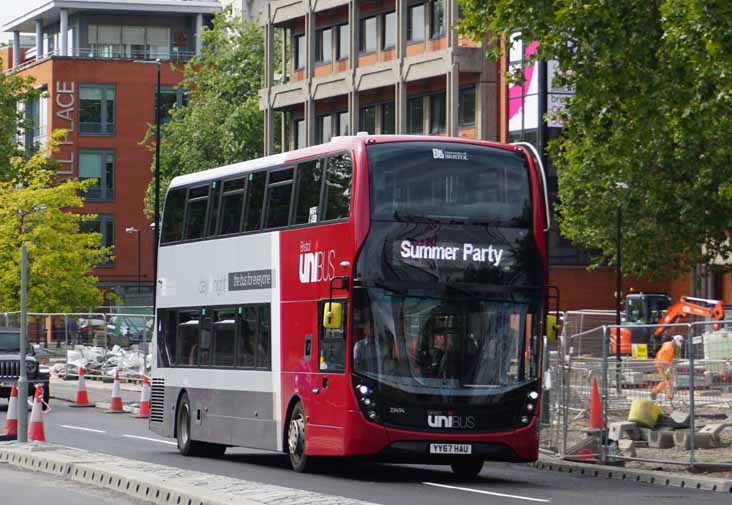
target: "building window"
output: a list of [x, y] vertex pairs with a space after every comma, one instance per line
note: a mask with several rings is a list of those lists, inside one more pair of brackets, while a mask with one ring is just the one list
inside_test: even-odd
[[424, 16], [425, 12], [424, 8], [424, 4], [418, 4], [408, 8], [407, 31], [407, 38], [409, 42], [416, 42], [424, 40]]
[[48, 135], [48, 99], [45, 87], [40, 90], [41, 94], [38, 99], [32, 101], [25, 106], [25, 117], [28, 127], [25, 131], [24, 145], [29, 152], [34, 152], [46, 143]]
[[170, 49], [171, 45], [171, 30], [167, 27], [104, 25], [89, 25], [87, 37], [89, 56], [107, 58], [153, 59], [169, 60], [171, 55]]
[[86, 192], [84, 196], [86, 200], [93, 201], [108, 201], [114, 199], [115, 155], [114, 151], [93, 150], [80, 150], [79, 155], [79, 180], [95, 179], [95, 181]]
[[305, 126], [305, 119], [295, 121], [295, 135], [294, 144], [297, 149], [303, 148], [307, 146], [307, 138]]
[[304, 69], [306, 65], [306, 46], [305, 35], [303, 34], [295, 37], [295, 42], [293, 45], [295, 52], [294, 58], [296, 70]]
[[333, 32], [331, 28], [319, 30], [316, 35], [316, 63], [330, 63], [332, 60], [332, 48]]
[[458, 107], [459, 111], [459, 123], [460, 127], [472, 127], [475, 125], [476, 115], [476, 91], [475, 87], [470, 87], [459, 90], [459, 103]]
[[368, 53], [376, 51], [376, 30], [377, 26], [376, 24], [377, 18], [375, 17], [361, 19], [360, 42], [359, 48], [361, 53]]
[[338, 44], [337, 57], [339, 60], [348, 58], [350, 55], [350, 29], [348, 24], [344, 24], [337, 27], [338, 33]]
[[115, 90], [114, 86], [108, 85], [79, 85], [79, 120], [80, 124], [79, 129], [80, 133], [85, 134], [113, 135], [115, 131]]
[[[85, 220], [80, 222], [79, 230], [83, 233], [101, 233], [101, 246], [106, 247], [114, 247], [114, 216], [107, 214], [98, 214], [94, 220]], [[114, 265], [113, 257], [110, 256], [104, 259], [97, 267], [110, 267]]]
[[332, 124], [332, 115], [324, 115], [316, 117], [316, 124], [317, 128], [316, 132], [318, 143], [324, 143], [329, 142], [333, 135]]
[[382, 105], [381, 110], [381, 134], [395, 134], [395, 102], [387, 102]]
[[345, 111], [338, 114], [338, 134], [341, 136], [345, 136], [350, 135], [350, 124], [349, 126], [350, 121], [349, 112]]
[[445, 93], [430, 95], [430, 133], [433, 134], [444, 133], [446, 130], [446, 97]]
[[397, 27], [396, 20], [396, 13], [394, 11], [384, 14], [383, 18], [382, 41], [382, 49], [394, 48], [396, 44], [396, 31]]
[[431, 25], [430, 34], [432, 38], [439, 38], [445, 36], [446, 32], [445, 0], [433, 0], [431, 3]]
[[413, 134], [424, 134], [423, 97], [416, 97], [408, 100], [407, 107], [407, 112], [408, 126], [407, 124], [408, 133]]
[[[161, 123], [167, 123], [171, 120], [173, 110], [181, 108], [187, 104], [187, 96], [184, 92], [182, 87], [165, 86], [161, 86], [160, 94], [161, 98], [160, 113], [161, 111]], [[154, 88], [154, 96], [155, 118], [157, 121], [157, 90]]]
[[376, 127], [376, 106], [370, 106], [366, 107], [360, 109], [359, 131], [363, 131], [368, 132], [372, 134], [375, 133]]

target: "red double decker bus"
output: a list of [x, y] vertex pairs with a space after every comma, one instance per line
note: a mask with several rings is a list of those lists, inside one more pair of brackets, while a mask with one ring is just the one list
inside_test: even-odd
[[166, 196], [159, 254], [155, 364], [152, 375], [151, 430], [177, 439], [180, 452], [187, 455], [223, 453], [227, 447], [240, 446], [285, 452], [295, 470], [306, 471], [318, 456], [356, 456], [390, 461], [447, 464], [463, 477], [478, 474], [485, 460], [533, 461], [538, 455], [540, 371], [547, 271], [546, 242], [547, 212], [543, 172], [530, 147], [437, 137], [359, 135], [332, 139], [330, 143], [174, 178]]

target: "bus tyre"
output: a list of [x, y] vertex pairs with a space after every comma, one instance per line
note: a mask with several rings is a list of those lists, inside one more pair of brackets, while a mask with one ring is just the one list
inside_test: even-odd
[[467, 459], [463, 459], [453, 462], [451, 465], [452, 470], [457, 477], [464, 479], [474, 479], [481, 472], [484, 462], [482, 459], [472, 458]]
[[226, 445], [215, 444], [196, 441], [191, 439], [191, 411], [190, 402], [188, 396], [184, 393], [179, 402], [177, 414], [177, 446], [180, 453], [186, 456], [204, 456], [215, 457], [223, 455], [226, 449]]
[[288, 452], [290, 464], [294, 471], [302, 473], [307, 472], [312, 469], [312, 462], [310, 457], [305, 454], [306, 442], [306, 423], [303, 406], [298, 402], [293, 409], [288, 426], [287, 436]]

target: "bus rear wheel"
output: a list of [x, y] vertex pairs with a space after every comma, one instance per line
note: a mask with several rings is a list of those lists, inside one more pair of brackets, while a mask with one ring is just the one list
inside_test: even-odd
[[456, 476], [463, 479], [471, 480], [478, 476], [482, 469], [484, 463], [483, 459], [473, 458], [463, 459], [455, 461], [451, 465], [451, 469]]
[[312, 458], [305, 454], [306, 442], [306, 421], [302, 404], [298, 402], [293, 409], [288, 426], [287, 437], [287, 442], [289, 461], [291, 466], [294, 471], [302, 473], [312, 470]]
[[191, 439], [191, 409], [188, 395], [184, 393], [179, 402], [177, 413], [177, 446], [180, 453], [185, 456], [192, 456], [196, 457], [205, 456], [213, 457], [222, 456], [226, 449], [226, 445], [215, 444], [196, 441]]

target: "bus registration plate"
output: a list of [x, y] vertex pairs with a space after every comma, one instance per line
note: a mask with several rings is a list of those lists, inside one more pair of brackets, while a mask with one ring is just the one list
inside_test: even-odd
[[469, 444], [462, 444], [440, 443], [431, 443], [429, 448], [431, 454], [457, 454], [468, 455], [472, 454], [472, 446]]

